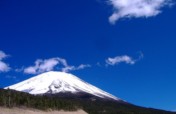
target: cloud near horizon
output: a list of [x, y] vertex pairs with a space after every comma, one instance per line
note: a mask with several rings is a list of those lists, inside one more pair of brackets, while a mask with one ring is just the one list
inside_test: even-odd
[[[46, 59], [38, 59], [33, 63], [35, 64], [27, 67], [23, 67], [19, 69], [13, 69], [6, 63], [3, 60], [7, 58], [10, 55], [8, 55], [2, 51], [0, 51], [0, 73], [3, 72], [7, 72], [12, 69], [12, 71], [18, 72], [22, 72], [26, 74], [38, 74], [54, 70], [65, 72], [69, 72], [77, 70], [81, 70], [83, 69], [93, 67], [89, 64], [81, 64], [77, 66], [71, 65], [68, 64], [66, 59], [58, 57]], [[139, 57], [137, 59], [133, 59], [133, 58], [127, 55], [117, 56], [112, 58], [112, 57], [107, 58], [105, 61], [105, 66], [113, 66], [117, 65], [121, 63], [124, 63], [132, 65], [143, 58], [143, 53], [141, 52], [138, 53], [140, 54]], [[101, 66], [101, 64], [99, 63], [95, 64], [98, 66]]]
[[58, 69], [58, 67], [62, 67], [60, 69], [60, 71], [65, 72], [69, 72], [71, 71], [84, 69], [92, 66], [90, 65], [88, 65], [82, 64], [78, 66], [72, 66], [68, 65], [67, 61], [66, 60], [62, 58], [57, 57], [55, 58], [51, 58], [43, 60], [42, 59], [38, 59], [35, 61], [35, 65], [34, 66], [30, 66], [26, 68], [24, 68], [24, 73], [29, 74], [37, 74], [45, 72], [55, 70], [53, 69]]
[[0, 72], [6, 72], [10, 70], [10, 68], [8, 64], [2, 61], [8, 57], [8, 55], [2, 51], [0, 51]]
[[109, 21], [111, 24], [115, 24], [116, 22], [117, 21], [122, 18], [135, 18], [146, 17], [146, 18], [150, 17], [155, 16], [162, 12], [161, 8], [165, 7], [166, 6], [171, 6], [173, 4], [172, 0], [109, 0], [110, 5], [112, 5], [113, 9], [114, 10], [112, 15], [109, 17]]

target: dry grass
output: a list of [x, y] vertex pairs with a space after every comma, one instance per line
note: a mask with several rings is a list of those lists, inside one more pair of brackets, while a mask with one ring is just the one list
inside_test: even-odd
[[49, 111], [47, 112], [35, 109], [20, 108], [12, 108], [12, 109], [0, 107], [0, 114], [87, 114], [85, 111], [81, 110], [71, 112], [63, 111]]

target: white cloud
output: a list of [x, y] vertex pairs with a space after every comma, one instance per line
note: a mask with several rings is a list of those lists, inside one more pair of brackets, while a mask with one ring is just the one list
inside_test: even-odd
[[0, 51], [0, 72], [6, 72], [10, 70], [10, 68], [8, 64], [2, 61], [4, 59], [8, 57], [9, 56], [2, 51]]
[[36, 63], [39, 68], [39, 72], [43, 72], [53, 70], [54, 67], [58, 64], [59, 64], [59, 60], [56, 58], [52, 58], [47, 60], [41, 61], [43, 60], [38, 60], [37, 63]]
[[32, 67], [28, 67], [24, 69], [24, 73], [29, 74], [37, 74], [37, 72], [38, 68], [35, 66], [30, 66]]
[[6, 72], [10, 70], [10, 69], [9, 65], [1, 61], [0, 62], [0, 72]]
[[61, 70], [63, 72], [69, 72], [75, 70], [79, 70], [83, 69], [87, 67], [90, 67], [90, 65], [86, 65], [82, 64], [77, 67], [76, 66], [72, 66], [68, 65], [66, 60], [62, 58], [56, 57], [57, 58], [44, 59], [46, 60], [39, 59], [35, 61], [35, 65], [34, 66], [30, 66], [26, 68], [24, 68], [24, 73], [31, 74], [37, 74], [49, 71], [51, 71], [57, 68], [58, 67], [62, 67]]
[[75, 66], [66, 66], [62, 68], [61, 71], [63, 72], [67, 72], [74, 71], [76, 69]]
[[42, 59], [38, 59], [35, 61], [35, 65], [34, 66], [30, 66], [24, 69], [24, 73], [31, 74], [36, 74], [44, 72], [53, 70], [55, 66], [59, 64], [60, 62], [60, 58], [52, 58], [43, 60]]
[[76, 67], [77, 66], [66, 66], [63, 68], [62, 69], [63, 72], [68, 72], [76, 70], [80, 70], [91, 67], [92, 66], [88, 64], [84, 65], [86, 64], [82, 64]]
[[5, 58], [9, 56], [2, 51], [0, 51], [0, 60], [4, 59]]
[[148, 17], [155, 16], [162, 12], [161, 9], [162, 8], [165, 6], [171, 5], [172, 0], [109, 0], [109, 2], [113, 7], [114, 11], [112, 15], [109, 18], [109, 22], [113, 24], [121, 18], [130, 18], [134, 17], [137, 18], [142, 17], [146, 17], [146, 18]]
[[78, 66], [77, 69], [78, 70], [79, 70], [90, 67], [92, 66], [88, 64], [84, 65], [86, 64], [82, 64]]
[[126, 55], [122, 55], [124, 56], [117, 56], [113, 58], [108, 58], [106, 61], [107, 66], [108, 65], [112, 65], [112, 66], [122, 63], [131, 64], [132, 65], [136, 63], [136, 59], [135, 61], [133, 58]]

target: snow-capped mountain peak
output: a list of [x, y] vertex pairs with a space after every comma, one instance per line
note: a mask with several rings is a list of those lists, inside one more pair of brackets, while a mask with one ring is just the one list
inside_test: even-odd
[[36, 76], [21, 82], [5, 88], [6, 90], [7, 88], [19, 91], [26, 92], [32, 94], [42, 94], [49, 93], [54, 94], [62, 92], [62, 93], [67, 92], [75, 93], [79, 92], [83, 92], [102, 98], [108, 98], [116, 100], [120, 100], [120, 99], [98, 88], [86, 82], [75, 76], [71, 74], [62, 72], [58, 72], [50, 71]]

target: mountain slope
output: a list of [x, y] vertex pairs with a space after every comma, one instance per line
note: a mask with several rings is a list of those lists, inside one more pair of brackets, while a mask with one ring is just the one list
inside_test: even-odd
[[120, 99], [98, 88], [86, 82], [71, 74], [62, 72], [58, 72], [50, 71], [51, 72], [44, 73], [16, 84], [5, 88], [6, 90], [7, 88], [19, 91], [26, 92], [32, 94], [49, 94], [68, 93], [84, 93], [82, 92], [86, 93], [102, 98], [106, 98], [116, 100], [120, 100]]

